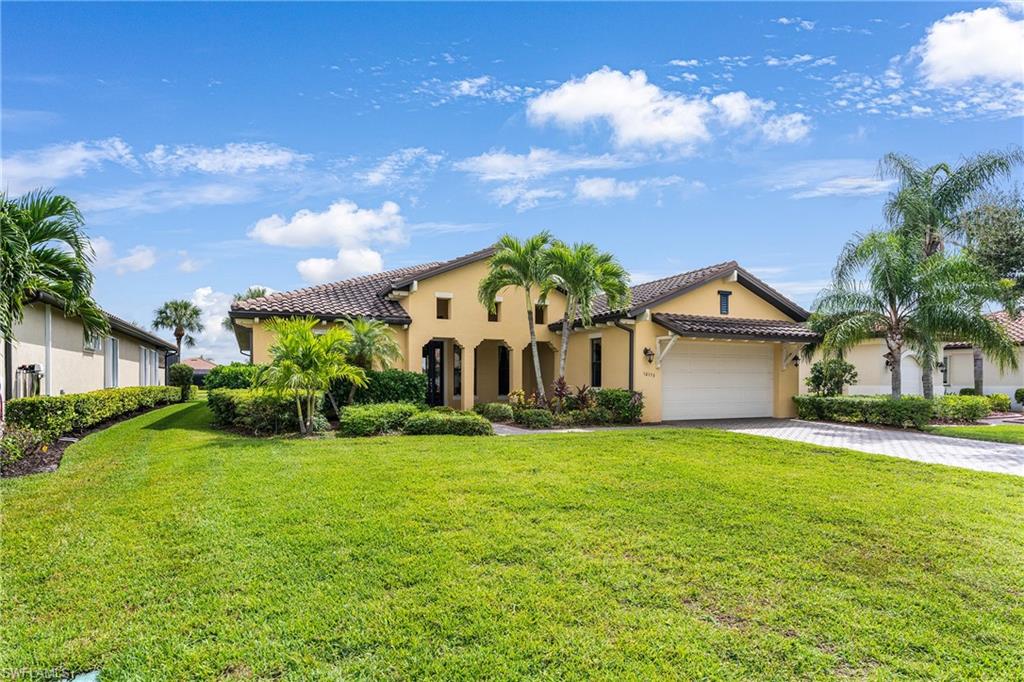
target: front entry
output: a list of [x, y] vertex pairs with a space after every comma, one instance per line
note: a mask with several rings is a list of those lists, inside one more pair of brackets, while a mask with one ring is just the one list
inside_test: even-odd
[[432, 340], [423, 347], [423, 371], [427, 377], [427, 403], [432, 406], [439, 406], [444, 404], [444, 341]]

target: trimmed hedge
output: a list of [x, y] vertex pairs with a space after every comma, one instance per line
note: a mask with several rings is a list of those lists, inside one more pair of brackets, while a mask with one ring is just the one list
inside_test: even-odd
[[194, 369], [189, 365], [182, 363], [175, 363], [170, 366], [168, 383], [172, 386], [180, 387], [180, 398], [183, 403], [191, 398], [191, 388], [194, 376]]
[[[358, 404], [399, 403], [397, 402], [420, 404], [426, 403], [427, 376], [422, 373], [395, 369], [366, 371], [367, 386], [356, 389], [353, 403]], [[331, 391], [340, 406], [348, 403], [351, 386], [348, 382], [337, 382], [332, 386]]]
[[986, 396], [990, 404], [990, 407], [993, 412], [1009, 412], [1011, 405], [1011, 403], [1009, 395], [1005, 394], [996, 393]]
[[933, 403], [925, 398], [913, 396], [905, 396], [899, 399], [882, 396], [830, 396], [797, 395], [793, 398], [799, 418], [807, 420], [817, 420], [853, 423], [864, 423], [923, 429], [932, 419]]
[[525, 427], [533, 429], [550, 428], [554, 425], [554, 418], [551, 412], [545, 409], [537, 408], [524, 408], [515, 410], [515, 423]]
[[613, 415], [608, 409], [598, 406], [576, 410], [568, 410], [554, 415], [554, 421], [555, 425], [564, 427], [583, 426], [595, 426], [613, 423]]
[[41, 432], [30, 428], [9, 426], [0, 439], [0, 467], [12, 465], [27, 456], [34, 453], [46, 444], [46, 440]]
[[612, 414], [612, 422], [622, 424], [633, 424], [639, 422], [643, 411], [644, 403], [642, 393], [618, 388], [604, 388], [600, 389], [592, 389], [597, 406], [604, 408]]
[[253, 387], [255, 377], [263, 366], [238, 362], [234, 362], [227, 365], [220, 365], [211, 369], [205, 378], [204, 385], [205, 389], [226, 388], [241, 389]]
[[1019, 404], [1024, 404], [1024, 387], [1016, 390], [1014, 395], [1015, 401]]
[[974, 388], [961, 388], [958, 394], [961, 396], [976, 396], [977, 394]]
[[[422, 411], [422, 407], [415, 404], [404, 402], [349, 406], [343, 410], [339, 420], [339, 431], [345, 436], [371, 436], [400, 431], [409, 419]], [[434, 412], [437, 416], [443, 414]]]
[[181, 397], [181, 388], [174, 386], [146, 386], [104, 389], [85, 393], [48, 396], [36, 396], [11, 400], [7, 404], [7, 421], [13, 425], [39, 431], [47, 440], [53, 440], [68, 433], [85, 430], [109, 420], [143, 410], [179, 401]]
[[493, 435], [493, 429], [490, 422], [481, 415], [470, 412], [453, 412], [449, 413], [429, 411], [415, 414], [406, 421], [403, 430], [406, 435], [453, 435], [466, 436]]
[[[256, 435], [266, 435], [300, 431], [294, 398], [290, 395], [257, 389], [229, 389], [221, 388], [209, 391], [207, 401], [209, 407], [213, 415], [213, 422], [216, 426], [234, 428]], [[327, 422], [325, 418], [318, 419], [322, 412], [323, 396], [316, 400], [316, 409], [318, 414], [314, 414], [314, 430], [322, 430]]]
[[991, 411], [991, 405], [987, 397], [974, 395], [947, 395], [934, 398], [934, 416], [939, 419], [947, 421], [964, 422], [974, 422], [989, 415]]
[[496, 402], [490, 403], [481, 403], [474, 406], [474, 411], [482, 416], [486, 419], [492, 422], [511, 422], [514, 418], [513, 408], [506, 403]]

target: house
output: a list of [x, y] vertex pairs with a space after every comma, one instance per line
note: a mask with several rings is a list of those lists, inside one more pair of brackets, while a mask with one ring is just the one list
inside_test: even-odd
[[[857, 382], [844, 391], [851, 395], [891, 395], [892, 377], [887, 358], [888, 350], [884, 338], [875, 338], [858, 344], [844, 354], [844, 359], [855, 367], [857, 372]], [[903, 395], [923, 395], [922, 369], [915, 351], [906, 347], [901, 354], [901, 390]], [[932, 371], [934, 393], [940, 396], [943, 392], [943, 374], [941, 368], [937, 366]], [[808, 363], [801, 367], [801, 393], [809, 391], [804, 382], [808, 375], [810, 366], [822, 358], [819, 353]], [[941, 357], [941, 350], [936, 347], [936, 358]]]
[[[797, 357], [802, 346], [816, 337], [803, 324], [809, 313], [732, 261], [633, 286], [631, 308], [613, 312], [602, 298], [597, 301], [591, 326], [575, 321], [570, 335], [567, 380], [572, 385], [631, 388], [645, 394], [644, 421], [730, 417], [793, 416], [792, 396], [799, 392]], [[258, 363], [268, 361], [272, 337], [265, 324], [270, 317], [314, 315], [325, 327], [359, 315], [388, 322], [402, 351], [404, 368], [428, 375], [428, 402], [468, 409], [475, 403], [502, 400], [512, 391], [535, 392], [536, 384], [526, 316], [527, 305], [535, 311], [542, 378], [547, 387], [556, 375], [565, 299], [556, 291], [544, 302], [527, 300], [522, 289], [506, 289], [497, 299], [494, 314], [478, 301], [477, 290], [494, 249], [488, 248], [449, 261], [424, 264], [234, 303], [230, 312], [241, 351]]]
[[38, 295], [25, 305], [23, 320], [15, 326], [15, 341], [4, 340], [2, 354], [4, 373], [4, 395], [6, 399], [38, 394], [49, 395], [84, 392], [109, 387], [151, 385], [163, 385], [165, 381], [166, 354], [175, 350], [175, 345], [107, 312], [111, 332], [104, 338], [86, 338], [80, 318], [65, 315], [59, 301], [46, 295]]
[[[1011, 339], [1017, 346], [1018, 368], [1002, 371], [998, 364], [985, 356], [983, 360], [983, 385], [985, 394], [1001, 393], [1009, 395], [1016, 409], [1023, 409], [1024, 404], [1015, 401], [1015, 392], [1024, 387], [1024, 315], [1012, 320], [1004, 310], [989, 315], [1003, 325]], [[947, 393], [958, 393], [961, 388], [974, 388], [974, 364], [973, 349], [969, 343], [952, 343], [944, 345], [944, 368], [942, 374], [942, 383]]]
[[183, 364], [190, 366], [194, 370], [193, 379], [193, 384], [203, 388], [206, 377], [213, 368], [219, 365], [201, 356], [197, 358], [191, 358], [183, 360]]

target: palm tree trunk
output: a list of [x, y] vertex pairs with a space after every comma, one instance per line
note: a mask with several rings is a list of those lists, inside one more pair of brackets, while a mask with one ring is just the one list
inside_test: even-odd
[[326, 393], [328, 398], [335, 413], [336, 417], [340, 418], [340, 410], [338, 405], [329, 387]]
[[973, 350], [974, 388], [976, 395], [984, 395], [983, 391], [984, 387], [984, 377], [983, 373], [984, 361], [982, 350], [975, 346]]
[[546, 397], [539, 357], [533, 310], [533, 304], [530, 290], [526, 288], [526, 293], [527, 313], [531, 347], [536, 379], [538, 396], [542, 402], [546, 403]]
[[933, 368], [932, 358], [930, 354], [926, 354], [923, 358], [922, 371], [922, 389], [923, 397], [930, 400], [934, 397]]
[[887, 339], [887, 346], [889, 351], [891, 375], [891, 398], [896, 399], [901, 398], [902, 388], [901, 363], [902, 359], [902, 344], [894, 339]]
[[302, 413], [302, 406], [301, 402], [300, 397], [296, 390], [295, 397], [295, 402], [297, 411], [299, 428], [301, 434], [305, 435], [306, 431]]
[[570, 304], [567, 300], [567, 308], [562, 321], [562, 338], [560, 351], [559, 372], [559, 378], [565, 379], [567, 354], [569, 342], [569, 335], [572, 323], [570, 320], [574, 321], [575, 317], [575, 303]]

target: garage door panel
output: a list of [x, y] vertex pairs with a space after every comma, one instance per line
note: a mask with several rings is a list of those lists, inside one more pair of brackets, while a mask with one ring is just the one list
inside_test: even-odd
[[740, 344], [721, 344], [677, 342], [662, 363], [663, 405], [663, 419], [687, 419], [771, 416], [773, 407], [773, 351], [771, 346]]

